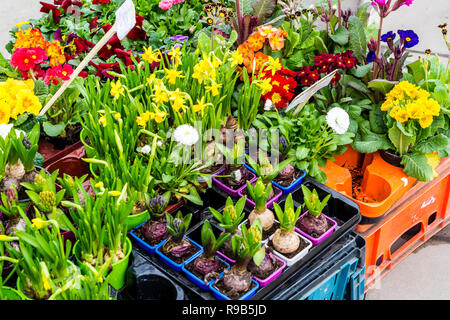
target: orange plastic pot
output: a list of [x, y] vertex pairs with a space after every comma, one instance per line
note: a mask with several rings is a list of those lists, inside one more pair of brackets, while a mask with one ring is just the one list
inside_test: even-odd
[[[361, 154], [349, 147], [346, 153], [336, 157], [336, 162], [328, 161], [326, 167], [321, 168], [327, 175], [328, 179], [326, 185], [354, 201], [360, 206], [361, 215], [372, 220], [383, 216], [391, 205], [416, 183], [416, 179], [408, 176], [403, 172], [402, 168], [396, 167], [385, 162], [378, 153], [366, 154]], [[348, 168], [349, 166], [356, 167], [361, 167], [363, 171], [363, 177], [361, 183], [361, 190], [375, 202], [366, 202], [355, 199], [352, 194], [352, 177]]]

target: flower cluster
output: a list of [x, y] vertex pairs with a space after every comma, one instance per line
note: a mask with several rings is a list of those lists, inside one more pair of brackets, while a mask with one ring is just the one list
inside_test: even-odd
[[167, 10], [171, 9], [174, 4], [176, 4], [184, 2], [184, 0], [161, 0], [158, 6], [163, 10]]
[[287, 33], [283, 29], [270, 26], [261, 26], [257, 28], [257, 30], [248, 37], [247, 41], [242, 44], [238, 47], [238, 52], [243, 56], [243, 63], [249, 73], [254, 69], [257, 71], [261, 69], [264, 64], [268, 61], [268, 56], [261, 52], [267, 40], [271, 49], [276, 51], [281, 50], [284, 46], [285, 38], [287, 37]]
[[16, 42], [14, 46], [15, 49], [11, 58], [11, 65], [21, 71], [23, 79], [27, 79], [31, 76], [37, 79], [44, 79], [47, 85], [51, 82], [56, 85], [60, 79], [68, 80], [74, 69], [68, 64], [66, 64], [66, 58], [63, 47], [59, 40], [49, 41], [45, 40], [40, 31], [41, 30], [29, 28], [25, 31], [19, 30], [16, 34]]
[[[304, 86], [309, 86], [313, 84], [321, 78], [321, 74], [327, 74], [337, 69], [343, 70], [348, 69], [354, 68], [358, 63], [358, 59], [352, 55], [354, 51], [350, 50], [336, 55], [326, 53], [322, 53], [321, 55], [315, 57], [313, 66], [307, 66], [303, 67], [297, 72], [296, 77], [300, 84]], [[334, 83], [340, 80], [341, 76], [338, 72], [333, 78], [331, 83]]]
[[395, 11], [401, 7], [405, 5], [409, 6], [412, 4], [414, 0], [394, 0], [396, 1], [388, 0], [371, 0], [371, 4], [380, 16], [380, 17], [384, 18], [388, 16], [391, 12]]
[[389, 116], [401, 123], [405, 122], [411, 119], [414, 120], [418, 120], [421, 127], [426, 128], [430, 126], [433, 122], [433, 116], [439, 116], [440, 110], [440, 106], [438, 102], [430, 97], [430, 93], [417, 86], [412, 84], [407, 81], [401, 81], [386, 95], [386, 99], [381, 108], [382, 111], [386, 111], [390, 110]]
[[229, 24], [234, 16], [234, 12], [223, 4], [218, 2], [217, 3], [213, 2], [214, 3], [209, 3], [204, 6], [203, 10], [206, 14], [206, 16], [200, 15], [199, 19], [207, 21], [205, 22], [212, 26], [217, 26], [223, 24]]
[[18, 115], [26, 113], [32, 113], [37, 116], [42, 107], [41, 103], [34, 93], [34, 82], [30, 79], [25, 81], [12, 79], [8, 79], [4, 82], [0, 82], [0, 123], [9, 123], [10, 118], [17, 119]]
[[260, 86], [263, 90], [263, 94], [262, 97], [265, 103], [269, 100], [274, 104], [277, 109], [281, 109], [286, 107], [293, 97], [297, 86], [297, 83], [294, 77], [296, 73], [281, 66], [280, 70], [278, 70], [273, 74], [266, 69], [263, 69], [263, 75], [261, 78], [263, 81]]

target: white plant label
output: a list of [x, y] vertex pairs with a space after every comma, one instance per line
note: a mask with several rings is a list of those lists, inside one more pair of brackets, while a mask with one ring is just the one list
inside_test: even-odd
[[291, 102], [287, 108], [285, 108], [285, 112], [287, 112], [292, 109], [298, 106], [299, 106], [295, 112], [294, 114], [298, 114], [301, 110], [303, 107], [315, 93], [321, 89], [329, 85], [334, 76], [337, 72], [339, 70], [335, 70], [315, 83], [307, 89], [294, 98]]
[[403, 181], [405, 188], [408, 184], [408, 179], [405, 177], [401, 178], [401, 181]]
[[117, 36], [119, 40], [123, 40], [127, 35], [134, 27], [136, 24], [136, 15], [135, 6], [132, 0], [126, 0], [122, 5], [116, 12]]

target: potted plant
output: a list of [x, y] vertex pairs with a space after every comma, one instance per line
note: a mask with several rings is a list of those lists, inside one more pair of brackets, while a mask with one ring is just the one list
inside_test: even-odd
[[227, 233], [223, 233], [216, 239], [210, 223], [207, 219], [203, 225], [201, 231], [201, 237], [203, 249], [201, 254], [197, 255], [196, 258], [192, 258], [183, 265], [182, 269], [188, 278], [204, 290], [208, 290], [213, 277], [214, 278], [220, 278], [224, 270], [228, 268], [229, 264], [217, 257], [216, 252], [222, 245], [226, 241], [230, 238], [231, 234]]
[[130, 233], [136, 243], [146, 251], [151, 254], [155, 253], [156, 248], [163, 244], [163, 243], [167, 238], [169, 234], [167, 230], [165, 218], [165, 214], [168, 203], [167, 199], [161, 194], [151, 198], [145, 203], [149, 214], [150, 219], [145, 222], [134, 229]]
[[1, 124], [0, 151], [1, 149], [0, 162], [0, 192], [6, 194], [10, 186], [14, 185], [18, 193], [19, 201], [29, 201], [22, 187], [21, 182], [27, 182], [32, 183], [38, 170], [35, 165], [35, 160], [37, 155], [39, 134], [39, 124], [36, 124], [28, 135], [25, 136], [24, 132], [12, 129], [12, 125], [7, 125]]
[[6, 194], [2, 193], [0, 195], [1, 202], [0, 203], [0, 222], [3, 222], [4, 228], [4, 233], [7, 235], [14, 235], [14, 229], [17, 228], [18, 230], [25, 231], [25, 222], [20, 216], [18, 207], [22, 207], [22, 210], [26, 211], [28, 207], [28, 203], [19, 203], [17, 191], [14, 185], [11, 185]]
[[[17, 267], [18, 260], [7, 256], [7, 252], [4, 243], [18, 240], [18, 238], [16, 237], [7, 236], [2, 233], [3, 229], [0, 223], [0, 300], [23, 300], [23, 295], [18, 291], [13, 288], [9, 287], [5, 285], [14, 273]], [[5, 278], [3, 278], [3, 273], [5, 261], [10, 264], [15, 265], [15, 267], [10, 269]]]
[[224, 271], [224, 276], [209, 286], [216, 298], [223, 300], [244, 300], [250, 298], [259, 287], [259, 283], [254, 280], [251, 273], [247, 268], [249, 263], [252, 259], [256, 265], [260, 265], [265, 256], [265, 247], [261, 246], [262, 232], [262, 226], [260, 221], [256, 220], [254, 224], [248, 229], [244, 226], [241, 227], [242, 236], [234, 235], [231, 241], [233, 252], [237, 259], [236, 263], [229, 269]]
[[71, 251], [71, 244], [69, 240], [65, 242], [61, 235], [58, 223], [54, 220], [48, 220], [35, 209], [36, 218], [31, 221], [26, 216], [20, 208], [19, 213], [26, 222], [26, 232], [15, 230], [19, 245], [17, 249], [7, 243], [6, 246], [10, 257], [17, 260], [17, 289], [23, 293], [26, 299], [46, 300], [57, 290], [64, 279], [69, 278], [77, 267], [68, 259]]
[[270, 249], [266, 248], [266, 250], [264, 258], [260, 265], [256, 265], [253, 260], [249, 262], [248, 269], [252, 274], [254, 278], [260, 285], [262, 287], [267, 285], [281, 275], [283, 271], [286, 266], [286, 262], [282, 259], [275, 255]]
[[[219, 223], [219, 226], [225, 230], [221, 234], [229, 233], [232, 237], [237, 234], [240, 234], [241, 232], [238, 228], [239, 224], [244, 220], [245, 214], [244, 208], [245, 206], [246, 197], [241, 198], [234, 204], [232, 199], [229, 196], [226, 201], [225, 205], [221, 212], [220, 212], [213, 208], [209, 207], [210, 212]], [[227, 239], [217, 253], [224, 258], [229, 262], [234, 263], [236, 258], [232, 249], [231, 243], [231, 239]]]
[[246, 185], [246, 181], [254, 182], [256, 180], [256, 176], [243, 164], [245, 148], [245, 139], [241, 139], [233, 145], [233, 149], [231, 150], [220, 144], [215, 144], [219, 150], [225, 157], [225, 168], [218, 172], [216, 176], [213, 179], [220, 189], [232, 196], [237, 197], [239, 193]]
[[166, 218], [167, 230], [170, 235], [163, 245], [159, 246], [155, 251], [162, 261], [168, 265], [176, 271], [180, 271], [183, 264], [191, 257], [201, 250], [201, 246], [185, 236], [185, 234], [189, 227], [192, 216], [192, 212], [183, 217], [181, 211], [179, 211], [174, 217], [170, 214], [166, 212]]
[[311, 241], [315, 245], [319, 244], [329, 236], [337, 226], [337, 222], [322, 213], [323, 210], [332, 195], [329, 194], [321, 201], [315, 188], [312, 192], [304, 185], [301, 186], [303, 194], [304, 205], [308, 210], [300, 216], [296, 223], [297, 231]]
[[[269, 209], [267, 205], [267, 201], [271, 192], [272, 188], [272, 184], [265, 185], [260, 177], [257, 181], [253, 187], [247, 180], [247, 190], [250, 197], [254, 200], [256, 204], [254, 208], [250, 213], [248, 217], [248, 223], [245, 225], [248, 227], [253, 224], [256, 219], [260, 219], [263, 229], [263, 240], [268, 239], [275, 231], [277, 227], [277, 223], [275, 223], [275, 216], [273, 212]], [[246, 223], [245, 221], [242, 223]]]
[[117, 291], [124, 285], [126, 272], [132, 247], [131, 241], [127, 238], [127, 229], [126, 220], [132, 209], [135, 198], [132, 196], [127, 202], [127, 185], [125, 184], [121, 191], [110, 191], [106, 190], [95, 195], [88, 194], [81, 185], [77, 185], [82, 197], [78, 196], [78, 193], [73, 193], [74, 197], [74, 202], [62, 201], [62, 205], [70, 208], [70, 215], [77, 228], [71, 225], [71, 229], [77, 240], [72, 251], [80, 268], [85, 261], [90, 264], [95, 268], [100, 268], [106, 260], [112, 257], [107, 280]]
[[276, 202], [274, 205], [275, 212], [280, 224], [280, 228], [276, 230], [275, 234], [271, 236], [269, 241], [268, 246], [274, 249], [274, 253], [286, 261], [288, 267], [292, 265], [306, 255], [312, 245], [311, 241], [310, 241], [295, 231], [295, 224], [301, 212], [301, 207], [299, 207], [295, 210], [292, 198], [292, 194], [289, 194], [286, 200], [284, 210], [284, 212]]

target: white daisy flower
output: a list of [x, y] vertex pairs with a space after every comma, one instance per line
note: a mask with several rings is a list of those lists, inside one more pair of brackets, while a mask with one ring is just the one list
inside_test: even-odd
[[273, 108], [273, 102], [269, 99], [267, 99], [264, 106], [264, 111], [271, 111]]
[[339, 107], [334, 107], [336, 108], [333, 108], [327, 113], [326, 118], [327, 124], [338, 134], [342, 134], [346, 133], [349, 127], [350, 123], [350, 119], [348, 113], [343, 109]]
[[199, 139], [199, 135], [196, 129], [193, 127], [189, 125], [182, 125], [178, 127], [174, 131], [173, 135], [173, 139], [177, 142], [184, 145], [189, 146], [194, 145]]
[[141, 148], [141, 152], [145, 154], [149, 154], [151, 150], [151, 147], [149, 145], [145, 145], [145, 146]]
[[[0, 136], [5, 140], [8, 135], [13, 126], [13, 124], [0, 124]], [[15, 133], [16, 131], [16, 136], [19, 137], [20, 135], [20, 133], [24, 133], [25, 137], [26, 136], [25, 132], [21, 130], [17, 130], [16, 128]]]

